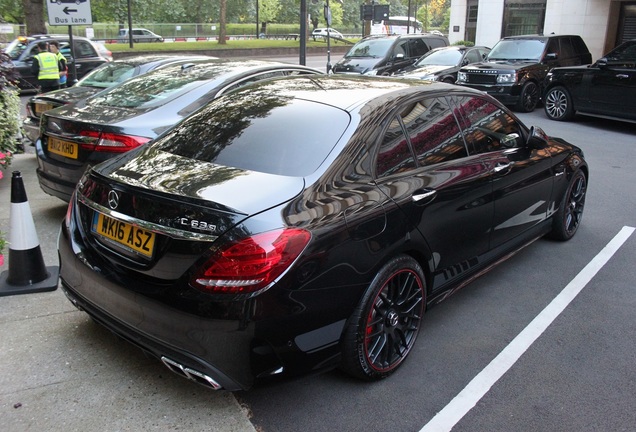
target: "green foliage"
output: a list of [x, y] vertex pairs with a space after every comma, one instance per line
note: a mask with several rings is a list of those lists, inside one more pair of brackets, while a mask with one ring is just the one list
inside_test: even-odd
[[[16, 144], [15, 140], [20, 127], [20, 101], [18, 91], [12, 85], [18, 76], [8, 55], [0, 52], [0, 168], [6, 168], [10, 163], [11, 158], [16, 149]], [[0, 179], [3, 173], [0, 170]]]
[[474, 46], [475, 44], [474, 42], [465, 40], [461, 40], [454, 43], [452, 44], [455, 45], [462, 45], [468, 47]]

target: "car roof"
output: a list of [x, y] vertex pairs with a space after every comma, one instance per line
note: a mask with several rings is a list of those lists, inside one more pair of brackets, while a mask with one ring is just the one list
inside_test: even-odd
[[483, 46], [475, 46], [455, 45], [449, 45], [451, 46], [440, 47], [434, 48], [428, 52], [431, 53], [436, 51], [449, 50], [456, 50], [461, 51], [459, 50], [478, 49], [490, 49], [489, 47]]
[[[66, 34], [38, 34], [36, 35], [29, 36], [26, 38], [30, 41], [35, 41], [55, 39], [68, 40], [69, 38], [70, 37]], [[88, 38], [80, 36], [75, 36], [74, 34], [73, 39], [90, 40]]]
[[323, 74], [323, 72], [313, 68], [280, 62], [260, 60], [230, 59], [209, 58], [204, 60], [199, 59], [155, 69], [145, 74], [136, 76], [103, 91], [87, 99], [87, 103], [99, 105], [103, 101], [107, 105], [113, 100], [118, 100], [126, 95], [142, 92], [149, 101], [155, 99], [159, 105], [165, 101], [183, 97], [195, 88], [202, 88], [206, 92], [213, 91], [217, 93], [224, 90], [226, 86], [231, 86], [255, 75], [280, 70], [295, 70], [315, 74]]
[[374, 77], [338, 74], [328, 75], [297, 76], [281, 79], [258, 82], [246, 90], [238, 90], [238, 94], [247, 91], [251, 94], [255, 91], [263, 94], [276, 93], [286, 97], [306, 100], [336, 107], [350, 112], [363, 105], [375, 106], [379, 107], [388, 103], [398, 97], [404, 97], [427, 90], [434, 92], [462, 92], [478, 94], [484, 93], [470, 88], [457, 87], [442, 83], [426, 82], [419, 80], [396, 79], [385, 77]]
[[547, 40], [551, 38], [566, 37], [581, 37], [577, 35], [570, 35], [566, 34], [562, 35], [552, 34], [548, 35], [530, 34], [528, 35], [507, 36], [501, 39], [509, 40], [514, 39], [519, 39], [524, 40], [522, 39], [537, 40]]
[[124, 63], [136, 66], [153, 63], [160, 65], [174, 63], [181, 63], [189, 61], [199, 60], [214, 59], [215, 57], [200, 55], [182, 55], [159, 54], [155, 55], [144, 55], [131, 57], [127, 57], [115, 60], [114, 63]]

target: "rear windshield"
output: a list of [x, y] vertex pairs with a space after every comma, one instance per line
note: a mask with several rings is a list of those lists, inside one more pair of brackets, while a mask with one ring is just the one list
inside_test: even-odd
[[154, 107], [162, 105], [173, 99], [198, 87], [214, 77], [223, 73], [224, 69], [222, 64], [200, 67], [193, 64], [171, 67], [132, 78], [121, 84], [89, 99], [92, 105], [124, 108], [141, 109]]
[[112, 62], [98, 68], [91, 72], [79, 81], [75, 86], [91, 87], [106, 88], [111, 87], [132, 77], [135, 71], [135, 66], [131, 64], [118, 62]]
[[221, 165], [260, 172], [288, 176], [306, 176], [315, 171], [326, 158], [340, 138], [350, 121], [350, 114], [335, 107], [305, 100], [263, 95], [255, 93], [241, 93], [239, 97], [229, 95], [216, 100], [156, 141], [152, 148], [189, 158]]

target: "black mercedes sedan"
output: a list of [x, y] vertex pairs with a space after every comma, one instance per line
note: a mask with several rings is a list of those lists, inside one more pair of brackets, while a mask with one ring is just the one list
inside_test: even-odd
[[478, 62], [484, 61], [491, 49], [484, 46], [476, 46], [468, 47], [461, 45], [452, 45], [454, 46], [442, 47], [431, 50], [419, 59], [411, 66], [404, 69], [401, 73], [395, 75], [404, 78], [422, 79], [426, 80], [439, 81], [454, 84], [457, 79], [457, 74], [461, 67]]
[[161, 68], [133, 78], [85, 99], [44, 112], [40, 124], [40, 135], [35, 144], [38, 164], [37, 173], [39, 183], [44, 192], [68, 201], [78, 181], [87, 167], [97, 164], [119, 153], [125, 152], [148, 142], [216, 97], [254, 81], [298, 74], [322, 74], [317, 70], [303, 66], [282, 63], [256, 60], [225, 60], [212, 58], [206, 60], [200, 59]]
[[548, 73], [544, 98], [544, 110], [548, 118], [559, 121], [571, 120], [578, 114], [588, 116], [599, 117], [631, 122], [636, 122], [636, 40], [630, 40], [621, 44], [591, 65], [574, 67], [562, 67], [553, 69]]
[[528, 128], [497, 101], [478, 91], [442, 83], [362, 77], [315, 75], [258, 82], [212, 102], [149, 144], [88, 169], [77, 186], [61, 229], [59, 241], [61, 287], [72, 303], [103, 325], [159, 359], [174, 372], [213, 389], [246, 390], [265, 377], [285, 376], [336, 367], [364, 380], [378, 380], [391, 374], [406, 360], [423, 325], [426, 310], [487, 269], [544, 235], [566, 241], [576, 234], [582, 219], [589, 173], [581, 149], [562, 140], [546, 136], [539, 128]]
[[122, 59], [106, 63], [90, 72], [71, 87], [40, 94], [32, 97], [26, 102], [26, 116], [23, 122], [25, 132], [30, 141], [35, 143], [40, 134], [40, 117], [42, 113], [51, 109], [87, 98], [97, 93], [121, 83], [130, 78], [147, 73], [154, 70], [173, 65], [188, 63], [200, 59], [208, 59], [213, 57], [199, 56], [151, 55], [153, 56], [141, 56]]

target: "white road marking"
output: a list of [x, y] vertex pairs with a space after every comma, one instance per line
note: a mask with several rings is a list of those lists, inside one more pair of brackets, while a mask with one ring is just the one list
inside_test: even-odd
[[439, 432], [450, 431], [478, 402], [503, 375], [512, 367], [521, 356], [563, 311], [627, 240], [632, 234], [636, 228], [625, 226], [567, 286], [553, 300], [518, 336], [513, 339], [491, 363], [487, 366], [447, 405], [439, 412], [422, 428], [419, 432]]

